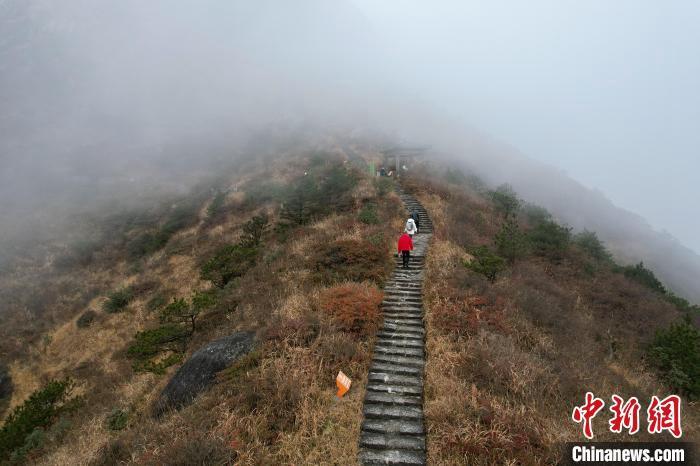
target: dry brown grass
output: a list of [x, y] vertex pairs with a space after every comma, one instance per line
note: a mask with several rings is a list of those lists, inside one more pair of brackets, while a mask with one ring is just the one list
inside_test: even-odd
[[[295, 230], [286, 243], [278, 243], [270, 233], [258, 262], [236, 285], [223, 293], [220, 309], [204, 315], [188, 348], [189, 353], [212, 339], [239, 330], [258, 330], [260, 345], [252, 364], [238, 372], [222, 374], [220, 384], [196, 399], [192, 405], [158, 420], [151, 418], [151, 406], [175, 369], [170, 367], [165, 376], [134, 373], [123, 352], [137, 331], [157, 325], [158, 315], [145, 306], [154, 295], [187, 297], [194, 291], [211, 286], [199, 278], [200, 261], [219, 245], [237, 241], [241, 225], [251, 216], [264, 210], [274, 216], [280, 206], [270, 203], [256, 207], [246, 204], [243, 190], [232, 190], [224, 205], [236, 211], [211, 224], [206, 221], [206, 202], [199, 212], [199, 222], [173, 236], [165, 248], [136, 262], [109, 263], [106, 255], [84, 270], [71, 271], [71, 277], [100, 292], [77, 307], [67, 302], [47, 326], [45, 343], [40, 337], [29, 348], [29, 357], [21, 357], [9, 365], [17, 388], [15, 398], [20, 401], [50, 377], [69, 375], [81, 381], [79, 393], [85, 398], [80, 412], [73, 414], [73, 425], [62, 445], [53, 447], [38, 461], [42, 464], [192, 464], [200, 462], [236, 462], [242, 464], [270, 464], [355, 463], [363, 397], [373, 336], [369, 330], [356, 334], [347, 331], [321, 307], [330, 292], [315, 278], [311, 258], [322, 248], [338, 242], [358, 242], [371, 245], [374, 255], [367, 263], [380, 281], [388, 271], [396, 234], [403, 226], [404, 212], [394, 193], [378, 200], [373, 182], [363, 177], [352, 195], [358, 208], [365, 200], [377, 203], [381, 224], [370, 227], [357, 221], [355, 210], [343, 215], [332, 215], [312, 225]], [[252, 168], [246, 175], [232, 179], [229, 186], [239, 188], [256, 179], [284, 182], [297, 178], [307, 165], [303, 159], [271, 160], [266, 168]], [[106, 314], [100, 308], [107, 292], [129, 285], [139, 289], [135, 298], [122, 313]], [[114, 407], [129, 412], [129, 426], [122, 432], [108, 432], [104, 420]], [[335, 397], [335, 375], [341, 369], [353, 379], [352, 389], [341, 401]], [[348, 284], [360, 290], [376, 309], [380, 294], [376, 288], [367, 284]], [[78, 329], [74, 320], [87, 309], [95, 310], [99, 317], [87, 328]], [[28, 270], [14, 279], [19, 281], [36, 272]]]
[[[466, 215], [453, 204], [458, 194], [435, 193], [428, 189], [417, 195], [435, 218], [434, 211], [447, 218], [435, 219], [436, 231], [426, 262], [425, 304], [426, 308], [427, 350], [425, 408], [428, 433], [428, 461], [433, 464], [467, 464], [480, 465], [503, 464], [558, 464], [560, 442], [582, 440], [581, 427], [570, 420], [572, 408], [581, 402], [588, 389], [609, 403], [612, 393], [626, 397], [637, 396], [645, 407], [651, 394], [666, 395], [671, 393], [643, 363], [644, 347], [656, 328], [663, 327], [679, 315], [676, 310], [643, 288], [616, 274], [602, 270], [594, 278], [583, 275], [575, 258], [568, 258], [556, 265], [537, 259], [523, 259], [505, 273], [492, 285], [465, 269], [462, 264], [467, 258], [464, 246], [474, 242], [489, 242], [498, 220], [487, 205], [472, 199], [465, 204], [481, 212], [483, 223], [474, 225], [475, 212]], [[698, 405], [684, 400], [684, 439], [698, 439], [700, 423]], [[596, 440], [618, 441], [624, 439], [607, 431], [607, 415], [594, 420]], [[668, 435], [654, 436], [640, 432], [634, 440], [669, 440]]]

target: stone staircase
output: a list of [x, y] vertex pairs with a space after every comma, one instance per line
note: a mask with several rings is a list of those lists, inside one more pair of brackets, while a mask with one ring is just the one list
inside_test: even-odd
[[385, 287], [382, 308], [384, 319], [383, 327], [378, 331], [372, 363], [370, 367], [363, 409], [364, 420], [361, 427], [359, 460], [363, 464], [425, 465], [426, 461], [426, 449], [423, 410], [423, 374], [425, 361], [422, 295], [423, 272], [426, 250], [433, 231], [432, 223], [425, 209], [414, 197], [399, 190], [399, 195], [408, 211], [417, 210], [420, 216], [419, 233], [413, 237], [414, 247], [408, 269], [403, 269], [400, 256], [396, 258], [396, 268]]

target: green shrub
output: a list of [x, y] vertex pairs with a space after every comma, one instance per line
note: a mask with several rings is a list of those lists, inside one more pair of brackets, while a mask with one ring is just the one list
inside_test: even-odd
[[275, 183], [262, 180], [253, 180], [245, 185], [243, 189], [245, 193], [245, 204], [249, 207], [260, 205], [266, 202], [273, 201], [279, 201], [284, 199], [286, 191], [281, 185]]
[[505, 258], [511, 263], [524, 254], [526, 247], [526, 240], [525, 236], [521, 231], [517, 221], [513, 218], [509, 218], [503, 225], [501, 229], [496, 235], [495, 242], [498, 254]]
[[127, 355], [132, 358], [142, 361], [153, 357], [165, 351], [181, 352], [184, 340], [189, 336], [189, 332], [180, 325], [173, 323], [169, 323], [153, 329], [141, 331], [136, 334], [134, 343], [127, 348]]
[[133, 291], [129, 288], [124, 288], [114, 291], [109, 295], [107, 300], [103, 304], [103, 310], [109, 313], [114, 313], [122, 311], [133, 299]]
[[569, 246], [571, 239], [571, 228], [560, 225], [553, 221], [546, 221], [538, 224], [528, 232], [528, 238], [531, 246], [536, 254], [555, 260], [561, 259], [564, 255]]
[[385, 177], [381, 177], [376, 179], [375, 183], [377, 191], [378, 197], [384, 197], [393, 190], [393, 183], [390, 178]]
[[253, 247], [246, 247], [237, 243], [236, 245], [228, 245], [221, 248], [201, 267], [201, 275], [203, 279], [211, 281], [216, 286], [220, 288], [224, 287], [232, 280], [245, 274], [255, 263], [258, 253], [258, 249]]
[[32, 451], [42, 448], [46, 442], [47, 436], [45, 432], [41, 428], [37, 428], [27, 435], [23, 444], [11, 452], [9, 460], [11, 464], [21, 464], [26, 462], [27, 455]]
[[156, 252], [164, 247], [167, 243], [172, 235], [172, 233], [162, 230], [158, 230], [160, 231], [144, 233], [140, 235], [128, 243], [127, 248], [127, 252], [131, 258], [139, 258]]
[[201, 205], [201, 203], [197, 196], [193, 196], [175, 204], [170, 210], [162, 227], [160, 228], [162, 233], [171, 236], [178, 231], [195, 223], [198, 219], [197, 215]]
[[207, 214], [209, 218], [214, 218], [220, 216], [223, 210], [227, 194], [229, 194], [225, 191], [217, 191], [214, 197], [209, 205], [207, 209]]
[[173, 323], [186, 324], [190, 327], [189, 332], [193, 334], [196, 329], [195, 325], [197, 317], [201, 312], [214, 306], [217, 302], [217, 295], [215, 290], [209, 290], [211, 291], [195, 292], [192, 297], [190, 304], [184, 298], [176, 299], [162, 310], [160, 315], [161, 323]]
[[313, 173], [308, 173], [296, 180], [286, 192], [280, 215], [285, 222], [294, 226], [305, 225], [330, 213], [348, 211], [353, 205], [352, 188], [357, 184], [357, 179], [343, 164], [335, 164], [323, 172]]
[[490, 197], [496, 208], [505, 218], [515, 214], [520, 207], [520, 201], [510, 185], [505, 184], [500, 186], [494, 191], [490, 192]]
[[672, 325], [667, 329], [658, 331], [655, 338], [648, 351], [654, 365], [659, 369], [663, 378], [673, 389], [677, 389], [695, 399], [700, 398], [700, 331], [691, 323], [690, 318], [686, 318], [682, 322]]
[[137, 360], [133, 365], [133, 369], [137, 372], [150, 372], [159, 375], [163, 375], [168, 367], [183, 361], [183, 357], [182, 353], [172, 353], [164, 358], [156, 361], [151, 359], [147, 360]]
[[628, 278], [654, 291], [662, 294], [666, 294], [666, 290], [662, 283], [658, 280], [652, 271], [644, 266], [643, 261], [633, 266], [627, 266], [619, 267], [617, 270], [623, 273]]
[[128, 414], [124, 411], [120, 409], [114, 409], [106, 419], [108, 428], [113, 431], [118, 431], [122, 430], [127, 427], [128, 419]]
[[308, 224], [320, 210], [320, 194], [318, 188], [310, 176], [305, 176], [295, 182], [286, 195], [280, 215], [282, 219], [295, 226]]
[[595, 232], [584, 230], [584, 231], [576, 235], [574, 239], [575, 244], [578, 246], [594, 259], [600, 262], [612, 262], [612, 256], [607, 250], [602, 242], [600, 241]]
[[32, 433], [39, 429], [45, 429], [53, 423], [57, 417], [66, 407], [65, 403], [73, 387], [73, 383], [68, 378], [60, 381], [54, 380], [32, 394], [25, 402], [18, 406], [10, 413], [0, 431], [0, 460], [7, 460], [18, 449], [23, 447], [31, 435], [41, 435]]
[[269, 218], [265, 213], [254, 217], [243, 225], [243, 234], [240, 243], [244, 248], [257, 248], [260, 244], [263, 236], [268, 226]]
[[131, 258], [139, 258], [156, 252], [163, 248], [174, 234], [184, 228], [193, 224], [197, 219], [197, 211], [199, 207], [199, 200], [196, 196], [192, 198], [184, 200], [173, 206], [167, 214], [163, 224], [158, 228], [148, 232], [141, 234], [127, 244], [127, 252]]
[[152, 312], [162, 308], [168, 303], [167, 299], [164, 295], [159, 293], [154, 296], [147, 302], [146, 307], [148, 311]]
[[491, 283], [495, 282], [498, 273], [500, 273], [505, 267], [505, 259], [497, 255], [486, 246], [480, 246], [472, 249], [471, 253], [475, 260], [465, 263], [465, 266], [475, 272], [484, 275]]
[[691, 304], [685, 299], [676, 295], [672, 291], [667, 291], [665, 298], [666, 300], [676, 306], [680, 310], [688, 312], [700, 313], [700, 306]]
[[94, 310], [89, 310], [85, 312], [77, 319], [76, 324], [78, 328], [85, 328], [90, 326], [96, 318], [97, 314]]
[[320, 183], [319, 193], [321, 202], [320, 209], [322, 214], [347, 211], [352, 205], [352, 189], [357, 185], [357, 177], [342, 164], [333, 165], [325, 174]]
[[522, 206], [522, 211], [529, 225], [534, 226], [544, 222], [552, 220], [552, 215], [545, 208], [531, 203], [527, 203]]
[[379, 223], [379, 220], [375, 204], [366, 204], [363, 208], [359, 213], [358, 218], [362, 223], [367, 224], [375, 225]]

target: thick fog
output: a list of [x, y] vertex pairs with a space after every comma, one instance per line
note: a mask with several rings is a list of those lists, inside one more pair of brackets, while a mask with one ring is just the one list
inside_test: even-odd
[[[695, 213], [700, 140], [699, 39], [700, 6], [694, 1], [538, 1], [522, 2], [322, 0], [61, 0], [0, 0], [0, 237], [28, 237], [27, 229], [37, 228], [38, 221], [59, 222], [72, 209], [85, 208], [98, 200], [182, 183], [187, 174], [204, 172], [210, 159], [232, 158], [249, 136], [273, 125], [310, 125], [336, 131], [369, 130], [432, 146], [436, 152], [450, 154], [494, 183], [511, 182], [525, 196], [544, 205], [573, 226], [595, 228], [629, 260], [644, 259], [661, 268], [661, 277], [676, 281], [676, 275], [688, 275], [676, 289], [695, 299], [700, 258], [659, 230], [665, 230], [700, 252], [700, 220]], [[637, 215], [615, 210], [611, 202]]]

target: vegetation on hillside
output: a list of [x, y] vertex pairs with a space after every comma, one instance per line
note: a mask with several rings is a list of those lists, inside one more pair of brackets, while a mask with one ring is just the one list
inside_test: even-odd
[[[699, 349], [697, 325], [690, 320], [694, 307], [670, 294], [645, 265], [619, 266], [594, 232], [586, 231], [575, 234], [568, 226], [559, 224], [546, 209], [521, 201], [509, 185], [490, 190], [472, 175], [456, 176], [454, 168], [445, 175], [422, 166], [405, 185], [429, 211], [445, 214], [433, 217], [435, 232], [427, 263], [425, 290], [428, 353], [425, 406], [428, 426], [429, 461], [439, 464], [556, 464], [559, 460], [559, 440], [581, 438], [580, 425], [561, 422], [589, 391], [606, 400], [614, 393], [643, 399], [678, 392], [693, 400], [697, 395]], [[684, 436], [691, 439], [698, 435], [700, 413], [684, 399]], [[609, 432], [604, 420], [595, 419], [596, 440], [622, 440]], [[660, 439], [645, 432], [638, 440]]]
[[70, 405], [66, 403], [73, 387], [73, 382], [66, 380], [52, 380], [42, 388], [32, 393], [30, 397], [14, 409], [5, 420], [0, 432], [0, 461], [8, 461], [12, 463], [19, 463], [24, 461], [29, 453], [42, 446], [44, 433], [48, 430], [62, 412], [68, 409]]
[[[0, 438], [3, 460], [72, 464], [226, 464], [234, 462], [268, 464], [355, 462], [363, 394], [384, 283], [393, 268], [396, 234], [402, 230], [405, 212], [388, 178], [369, 178], [358, 159], [350, 162], [336, 149], [303, 148], [284, 156], [252, 156], [235, 171], [194, 187], [188, 196], [179, 195], [133, 209], [118, 209], [93, 215], [82, 241], [54, 247], [52, 258], [4, 282], [12, 317], [0, 345], [10, 364], [16, 392]], [[553, 464], [558, 460], [556, 446], [562, 439], [578, 438], [578, 426], [560, 423], [580, 403], [584, 386], [604, 398], [612, 392], [642, 398], [676, 389], [689, 398], [698, 394], [698, 332], [691, 318], [698, 308], [668, 291], [645, 265], [619, 266], [594, 232], [573, 232], [542, 208], [523, 202], [509, 185], [491, 190], [476, 176], [453, 169], [440, 173], [421, 166], [403, 183], [429, 210], [436, 230], [427, 260], [425, 290], [428, 355], [426, 394], [430, 460], [436, 463], [512, 464]], [[152, 403], [182, 361], [211, 340], [242, 330], [257, 332], [257, 349], [220, 373], [216, 385], [179, 411], [152, 418]], [[41, 383], [65, 375], [75, 380], [82, 398], [81, 410], [70, 410], [70, 387]], [[698, 415], [696, 406], [684, 404], [685, 438], [697, 437]], [[354, 381], [350, 391], [341, 402], [335, 399], [334, 377], [340, 369]], [[612, 440], [602, 425], [595, 424], [601, 440]]]
[[[195, 187], [191, 195], [166, 200], [140, 210], [120, 211], [94, 217], [90, 247], [79, 249], [73, 259], [54, 264], [61, 275], [46, 274], [41, 306], [65, 294], [83, 298], [62, 303], [46, 322], [32, 330], [45, 333], [38, 341], [41, 352], [34, 362], [22, 359], [23, 342], [3, 343], [18, 361], [16, 398], [22, 399], [26, 380], [37, 374], [70, 374], [80, 384], [84, 402], [60, 435], [31, 453], [50, 463], [115, 464], [126, 461], [166, 464], [199, 464], [240, 462], [292, 463], [301, 458], [323, 463], [330, 456], [351, 463], [356, 454], [363, 388], [370, 359], [370, 348], [379, 317], [380, 288], [392, 268], [392, 244], [403, 222], [401, 205], [390, 180], [375, 180], [339, 155], [300, 152], [281, 160], [261, 157], [240, 166], [241, 173], [231, 173], [228, 180]], [[257, 350], [222, 373], [218, 384], [181, 410], [158, 419], [151, 417], [151, 403], [183, 360], [212, 339], [241, 330], [257, 332]], [[334, 377], [341, 369], [353, 379], [353, 388], [341, 404], [335, 401]], [[67, 288], [66, 282], [84, 285], [78, 294]], [[39, 438], [32, 434], [20, 447]]]

